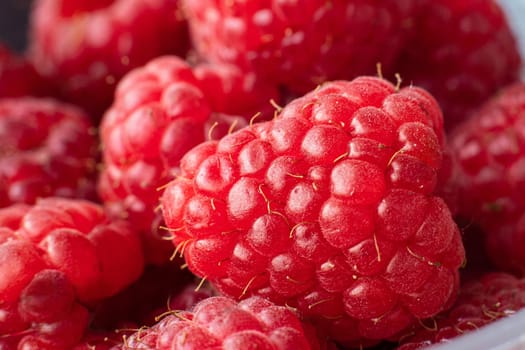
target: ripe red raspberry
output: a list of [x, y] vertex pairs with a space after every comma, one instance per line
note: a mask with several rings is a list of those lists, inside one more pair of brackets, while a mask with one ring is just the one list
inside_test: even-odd
[[459, 214], [467, 219], [476, 223], [485, 231], [487, 252], [496, 264], [503, 268], [520, 273], [525, 273], [525, 199], [522, 194], [525, 183], [525, 83], [520, 83], [508, 87], [474, 113], [470, 119], [459, 126], [451, 138], [451, 146], [458, 160], [460, 170], [458, 180], [461, 202]]
[[75, 107], [49, 99], [23, 98], [0, 99], [0, 207], [20, 202], [25, 203], [34, 203], [37, 198], [49, 196], [95, 198], [95, 171], [97, 147], [93, 128], [89, 119], [82, 111]]
[[468, 0], [464, 1], [448, 0], [424, 0], [419, 2], [420, 9], [415, 18], [414, 30], [412, 37], [406, 46], [396, 66], [396, 71], [401, 73], [404, 80], [424, 87], [434, 95], [442, 107], [445, 118], [445, 127], [450, 130], [454, 125], [463, 120], [475, 109], [501, 87], [519, 78], [520, 68], [520, 58], [515, 39], [510, 29], [502, 9], [495, 0]]
[[290, 350], [302, 349], [307, 350], [319, 349], [319, 343], [309, 339], [308, 333], [311, 329], [306, 328], [292, 311], [285, 307], [276, 305], [260, 297], [254, 297], [238, 302], [225, 297], [210, 297], [198, 303], [191, 312], [180, 311], [166, 317], [149, 329], [141, 330], [124, 340], [124, 344], [118, 349], [126, 350], [137, 349], [167, 349], [171, 350], [194, 349], [252, 349], [271, 350], [275, 349]]
[[141, 275], [143, 267], [142, 251], [138, 236], [125, 221], [109, 221], [101, 207], [88, 201], [56, 198], [41, 199], [33, 206], [19, 204], [0, 210], [0, 315], [0, 349], [44, 349], [67, 350], [80, 341], [89, 322], [89, 314], [85, 305], [117, 293]]
[[57, 85], [62, 98], [79, 105], [91, 112], [94, 119], [99, 120], [103, 112], [111, 103], [115, 85], [122, 76], [133, 68], [143, 65], [152, 58], [165, 54], [185, 54], [188, 44], [186, 24], [181, 15], [177, 0], [36, 0], [31, 14], [29, 52], [31, 58], [39, 72]]
[[180, 158], [190, 149], [210, 137], [215, 139], [228, 133], [230, 129], [247, 125], [242, 116], [251, 117], [258, 109], [269, 115], [261, 105], [270, 105], [268, 101], [277, 94], [276, 89], [259, 82], [252, 74], [245, 74], [237, 68], [224, 65], [210, 65], [196, 68], [195, 73], [187, 63], [174, 56], [165, 56], [153, 60], [145, 66], [130, 72], [118, 85], [114, 103], [104, 116], [100, 129], [103, 147], [104, 165], [99, 185], [99, 192], [109, 210], [117, 215], [126, 216], [145, 234], [147, 260], [158, 263], [165, 262], [174, 249], [168, 241], [160, 239], [161, 234], [170, 236], [168, 232], [159, 232], [160, 214], [155, 213], [162, 187], [168, 183], [178, 172]]
[[406, 33], [411, 26], [411, 18], [415, 2], [411, 0], [349, 0], [345, 1], [313, 0], [261, 0], [257, 1], [203, 0], [197, 1], [187, 0], [182, 2], [187, 13], [194, 45], [199, 54], [207, 60], [234, 63], [244, 68], [253, 69], [262, 76], [269, 77], [299, 93], [307, 92], [326, 80], [354, 78], [358, 75], [375, 73], [377, 61], [387, 68], [391, 67], [404, 44]]
[[468, 332], [476, 330], [499, 319], [506, 317], [525, 307], [525, 281], [505, 273], [490, 273], [482, 276], [479, 280], [471, 281], [461, 287], [459, 297], [452, 309], [445, 313], [437, 316], [433, 319], [424, 321], [426, 325], [424, 328], [420, 327], [414, 334], [403, 340], [403, 344], [396, 350], [410, 350], [423, 348], [433, 344], [444, 342]]
[[422, 89], [412, 87], [399, 90], [383, 79], [362, 76], [350, 82], [340, 81], [327, 84], [287, 105], [274, 120], [253, 125], [225, 137], [219, 141], [208, 141], [188, 152], [181, 161], [181, 174], [166, 189], [161, 200], [165, 222], [174, 235], [174, 243], [183, 254], [191, 271], [208, 280], [225, 294], [238, 298], [254, 294], [265, 296], [298, 309], [302, 315], [326, 327], [332, 338], [344, 344], [364, 343], [393, 337], [420, 318], [430, 317], [441, 311], [455, 296], [459, 267], [465, 257], [459, 232], [444, 201], [434, 195], [444, 140], [441, 112], [435, 100]]
[[23, 58], [16, 55], [5, 46], [0, 43], [0, 98], [11, 97], [18, 97], [22, 96], [40, 94], [42, 89], [43, 85], [33, 66]]

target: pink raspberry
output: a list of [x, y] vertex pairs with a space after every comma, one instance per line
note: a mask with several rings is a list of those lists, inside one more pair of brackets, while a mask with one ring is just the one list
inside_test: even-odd
[[37, 74], [33, 66], [22, 57], [18, 56], [12, 52], [5, 46], [0, 43], [0, 98], [11, 97], [17, 97], [29, 95], [38, 95], [42, 92], [43, 86], [41, 79]]
[[183, 2], [188, 16], [193, 42], [199, 54], [207, 60], [233, 63], [245, 68], [253, 69], [262, 76], [269, 77], [298, 93], [308, 92], [324, 81], [336, 79], [348, 79], [364, 74], [373, 74], [376, 70], [376, 63], [381, 62], [385, 68], [390, 68], [404, 45], [406, 33], [411, 26], [415, 0], [352, 0], [348, 1], [310, 0], [260, 0], [256, 1], [222, 0], [187, 0]]
[[159, 204], [160, 191], [179, 171], [179, 161], [188, 150], [209, 138], [219, 138], [235, 128], [247, 125], [244, 117], [248, 119], [260, 111], [268, 117], [269, 100], [277, 94], [276, 89], [261, 82], [252, 74], [245, 74], [236, 67], [224, 65], [213, 65], [199, 66], [194, 70], [184, 61], [174, 56], [166, 56], [154, 59], [145, 66], [129, 73], [118, 85], [114, 103], [104, 116], [100, 130], [103, 147], [104, 165], [99, 185], [99, 193], [109, 210], [117, 215], [128, 217], [136, 227], [143, 230], [146, 243], [146, 256], [148, 261], [159, 263], [165, 262], [173, 250], [172, 244], [160, 237], [169, 236], [169, 232], [159, 232], [160, 214], [154, 213]]
[[518, 83], [503, 90], [474, 113], [471, 118], [458, 126], [451, 138], [451, 146], [459, 162], [459, 175], [457, 181], [460, 188], [460, 213], [466, 220], [476, 222], [485, 232], [486, 237], [485, 244], [488, 254], [499, 267], [519, 273], [525, 273], [525, 200], [522, 194], [525, 182], [525, 83]]
[[115, 85], [124, 74], [134, 68], [143, 65], [152, 58], [165, 54], [177, 54], [184, 55], [188, 46], [187, 29], [179, 8], [178, 0], [36, 0], [31, 14], [29, 52], [31, 58], [39, 72], [57, 85], [62, 98], [79, 105], [91, 112], [94, 120], [99, 120], [103, 112], [111, 103]]
[[449, 131], [459, 122], [466, 119], [469, 114], [500, 88], [509, 83], [518, 79], [521, 64], [516, 42], [501, 8], [495, 0], [467, 0], [463, 1], [449, 0], [424, 0], [419, 2], [420, 10], [414, 18], [412, 36], [404, 49], [395, 68], [402, 76], [405, 81], [424, 87], [434, 95], [442, 107], [445, 118], [445, 126]]
[[435, 100], [424, 90], [414, 87], [398, 90], [385, 80], [362, 76], [350, 82], [340, 81], [330, 83], [288, 104], [273, 121], [256, 124], [233, 133], [218, 141], [205, 142], [188, 152], [180, 162], [181, 174], [168, 185], [161, 199], [164, 219], [174, 237], [173, 242], [184, 256], [191, 272], [208, 280], [222, 292], [236, 298], [259, 295], [295, 308], [304, 316], [326, 329], [332, 338], [346, 345], [368, 344], [393, 337], [422, 318], [434, 316], [453, 301], [458, 282], [458, 270], [465, 256], [459, 232], [444, 201], [434, 194], [443, 155], [444, 140], [442, 114]]
[[178, 350], [187, 349], [249, 349], [272, 350], [320, 349], [319, 344], [315, 339], [310, 339], [308, 333], [312, 330], [305, 327], [293, 312], [285, 307], [276, 305], [260, 297], [254, 297], [238, 302], [225, 297], [211, 297], [197, 303], [191, 312], [186, 311], [174, 312], [149, 329], [141, 330], [124, 340], [124, 344], [117, 349], [128, 350], [140, 348]]
[[97, 146], [94, 129], [87, 115], [76, 107], [53, 100], [22, 97], [23, 98], [0, 99], [0, 208], [15, 203], [34, 203], [37, 198], [51, 196], [83, 198], [93, 199], [95, 195], [95, 185], [97, 153]]
[[484, 275], [477, 280], [473, 280], [461, 287], [459, 298], [451, 309], [445, 313], [437, 316], [433, 319], [424, 321], [425, 327], [421, 327], [410, 336], [404, 339], [398, 350], [411, 350], [425, 348], [429, 345], [444, 342], [468, 332], [476, 330], [497, 320], [511, 315], [525, 307], [525, 280], [519, 279], [514, 276], [504, 273], [489, 273]]
[[0, 349], [41, 349], [68, 350], [82, 338], [89, 321], [89, 313], [86, 305], [117, 293], [139, 277], [143, 269], [142, 251], [138, 236], [125, 221], [109, 221], [101, 207], [88, 201], [54, 198], [41, 199], [33, 206], [20, 204], [0, 210], [0, 315]]

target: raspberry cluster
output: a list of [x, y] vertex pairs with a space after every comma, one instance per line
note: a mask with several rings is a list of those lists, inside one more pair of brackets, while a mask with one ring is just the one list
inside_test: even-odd
[[525, 203], [520, 192], [525, 184], [525, 83], [517, 81], [522, 59], [516, 47], [517, 26], [511, 26], [496, 0], [34, 0], [30, 12], [26, 51], [17, 53], [0, 43], [0, 350], [190, 350], [287, 350], [414, 349], [444, 342], [525, 308]]

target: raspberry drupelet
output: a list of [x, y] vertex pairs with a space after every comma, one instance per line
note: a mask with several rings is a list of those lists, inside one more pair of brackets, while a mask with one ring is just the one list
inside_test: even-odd
[[339, 81], [328, 83], [283, 108], [275, 119], [247, 127], [216, 141], [208, 141], [192, 149], [181, 159], [181, 174], [167, 186], [161, 199], [164, 219], [174, 237], [173, 243], [184, 256], [191, 272], [208, 280], [224, 294], [237, 298], [258, 295], [295, 308], [342, 345], [368, 345], [383, 339], [393, 338], [421, 318], [430, 317], [445, 309], [454, 300], [458, 285], [458, 269], [465, 258], [459, 231], [444, 201], [434, 194], [443, 156], [444, 136], [442, 115], [436, 101], [424, 90], [414, 87], [398, 89], [384, 79], [361, 77], [351, 81]]

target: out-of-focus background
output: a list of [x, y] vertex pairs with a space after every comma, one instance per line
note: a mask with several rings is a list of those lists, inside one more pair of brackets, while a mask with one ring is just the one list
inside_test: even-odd
[[[0, 0], [0, 42], [6, 43], [13, 49], [20, 52], [24, 49], [26, 39], [26, 29], [28, 17], [28, 13], [31, 5], [32, 0]], [[503, 7], [512, 23], [513, 29], [518, 33], [522, 33], [518, 36], [522, 57], [525, 57], [525, 0], [498, 0]]]
[[[20, 52], [24, 49], [26, 41], [26, 29], [28, 17], [28, 13], [31, 5], [32, 0], [0, 0], [0, 41], [5, 43], [16, 51]], [[506, 11], [515, 31], [522, 34], [518, 36], [522, 57], [525, 57], [525, 19], [525, 0], [498, 0]]]
[[24, 48], [26, 40], [26, 30], [28, 13], [31, 5], [31, 0], [0, 0], [0, 42], [3, 42], [16, 51], [21, 52]]
[[[518, 43], [520, 47], [521, 56], [525, 59], [525, 19], [524, 21], [525, 13], [525, 0], [499, 0], [499, 2], [506, 12], [510, 22], [517, 37]], [[522, 69], [522, 78], [525, 79], [525, 64]]]

